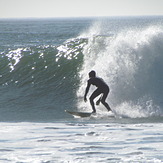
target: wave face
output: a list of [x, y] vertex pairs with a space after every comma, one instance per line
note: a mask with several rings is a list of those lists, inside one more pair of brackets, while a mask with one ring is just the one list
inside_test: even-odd
[[[91, 110], [89, 103], [84, 104], [83, 99], [88, 73], [92, 69], [96, 71], [98, 76], [102, 77], [106, 81], [110, 87], [111, 91], [107, 100], [110, 105], [120, 117], [126, 116], [132, 118], [143, 117], [163, 116], [163, 105], [162, 101], [163, 85], [162, 68], [163, 70], [163, 37], [162, 18], [113, 18], [111, 19], [101, 19], [92, 23], [92, 20], [50, 20], [51, 21], [39, 20], [38, 22], [28, 21], [18, 22], [12, 21], [6, 22], [1, 20], [1, 25], [0, 62], [0, 90], [1, 94], [0, 101], [0, 117], [1, 121], [55, 121], [69, 117], [64, 112], [65, 109]], [[101, 105], [97, 111], [105, 111]], [[32, 24], [29, 29], [25, 28], [27, 24]], [[20, 32], [15, 29], [22, 27]], [[7, 25], [8, 31], [5, 30]], [[94, 89], [94, 88], [91, 89], [91, 93]], [[10, 40], [9, 35], [12, 36]]]
[[[31, 47], [19, 48], [15, 50], [7, 51], [1, 58], [1, 75], [1, 79], [0, 83], [1, 87], [1, 92], [3, 96], [1, 96], [1, 109], [3, 108], [6, 115], [11, 114], [8, 118], [22, 119], [30, 118], [34, 120], [49, 119], [54, 119], [59, 117], [63, 117], [63, 110], [74, 107], [74, 101], [76, 97], [75, 93], [78, 83], [78, 79], [77, 74], [80, 67], [80, 63], [82, 62], [81, 52], [82, 44], [84, 45], [83, 39], [77, 40], [72, 40], [64, 45], [58, 46], [43, 46]], [[71, 55], [64, 52], [64, 48], [70, 45], [71, 43]], [[79, 42], [81, 47], [75, 47]]]
[[75, 37], [92, 21], [83, 19], [48, 19], [34, 20], [1, 20], [0, 23], [0, 77], [0, 90], [1, 94], [0, 101], [0, 121], [54, 121], [68, 117], [64, 112], [65, 109], [73, 109], [76, 105], [76, 91], [79, 81], [78, 76], [78, 72], [82, 63], [83, 56], [81, 50], [86, 43], [84, 39], [79, 39]]

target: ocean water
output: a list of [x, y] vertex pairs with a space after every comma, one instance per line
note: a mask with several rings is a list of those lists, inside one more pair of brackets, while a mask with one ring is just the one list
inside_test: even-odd
[[[0, 129], [0, 162], [50, 163], [56, 162], [58, 163], [109, 162], [163, 162], [163, 103], [162, 99], [163, 91], [163, 17], [128, 17], [82, 18], [42, 19], [0, 19], [0, 26]], [[98, 76], [102, 77], [108, 84], [111, 90], [107, 100], [114, 113], [115, 117], [111, 116], [102, 105], [96, 107], [98, 113], [88, 118], [77, 118], [70, 115], [63, 110], [91, 112], [91, 108], [89, 102], [85, 103], [83, 97], [88, 77], [88, 71], [95, 70]], [[91, 86], [90, 95], [95, 88]]]

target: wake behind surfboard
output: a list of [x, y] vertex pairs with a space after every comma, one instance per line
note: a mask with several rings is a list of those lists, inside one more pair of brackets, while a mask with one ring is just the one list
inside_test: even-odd
[[65, 110], [65, 112], [66, 112], [74, 116], [83, 117], [90, 117], [92, 113], [86, 112], [77, 112]]

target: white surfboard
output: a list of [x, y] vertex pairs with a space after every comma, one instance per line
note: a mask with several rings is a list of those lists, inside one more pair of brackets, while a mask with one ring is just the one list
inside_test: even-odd
[[66, 112], [74, 116], [85, 117], [90, 117], [92, 113], [88, 112], [77, 112], [65, 110], [65, 112]]

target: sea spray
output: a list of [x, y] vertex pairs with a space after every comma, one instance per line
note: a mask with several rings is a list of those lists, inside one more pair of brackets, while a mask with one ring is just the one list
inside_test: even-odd
[[[141, 117], [154, 116], [162, 115], [161, 94], [163, 90], [161, 70], [163, 67], [163, 52], [163, 33], [162, 35], [163, 29], [158, 26], [151, 26], [141, 29], [129, 29], [118, 33], [112, 36], [103, 35], [99, 35], [99, 28], [96, 36], [94, 31], [94, 34], [92, 35], [88, 33], [88, 44], [84, 48], [83, 52], [84, 56], [84, 60], [80, 74], [81, 82], [80, 87], [77, 93], [79, 97], [83, 96], [86, 84], [86, 80], [88, 79], [88, 72], [92, 69], [96, 71], [99, 76], [103, 78], [107, 82], [110, 87], [111, 91], [108, 97], [107, 101], [111, 106], [118, 114], [130, 117]], [[84, 108], [91, 109], [89, 104], [85, 104], [80, 101], [79, 107]], [[93, 88], [91, 91], [95, 90]], [[138, 112], [134, 114], [133, 112]]]

